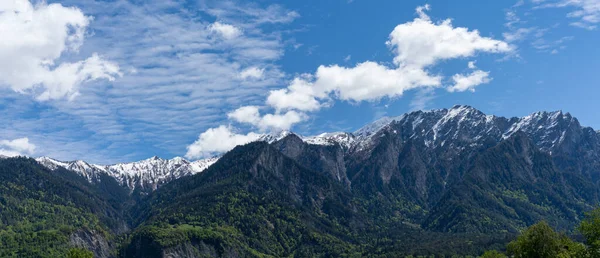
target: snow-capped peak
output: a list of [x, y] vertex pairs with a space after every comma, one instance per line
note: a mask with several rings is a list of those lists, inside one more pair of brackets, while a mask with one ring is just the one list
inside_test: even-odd
[[[339, 145], [347, 151], [358, 151], [369, 150], [380, 139], [387, 135], [394, 135], [403, 141], [412, 140], [422, 141], [429, 148], [447, 148], [454, 152], [463, 150], [467, 148], [476, 148], [489, 145], [493, 141], [499, 142], [520, 131], [526, 132], [541, 150], [552, 152], [566, 140], [569, 135], [578, 135], [577, 130], [582, 130], [578, 121], [569, 114], [561, 111], [549, 112], [537, 112], [521, 118], [507, 118], [488, 115], [470, 106], [457, 105], [449, 109], [439, 109], [427, 111], [415, 111], [396, 117], [384, 117], [364, 126], [353, 133], [344, 132], [324, 133], [309, 137], [305, 137], [295, 134], [306, 143], [316, 145]], [[155, 156], [148, 159], [136, 162], [116, 164], [107, 166], [91, 164], [81, 161], [64, 162], [45, 157], [37, 158], [39, 163], [51, 169], [63, 168], [75, 171], [85, 177], [91, 182], [99, 179], [98, 175], [104, 173], [116, 179], [119, 183], [132, 189], [140, 188], [153, 190], [160, 185], [183, 176], [195, 174], [203, 171], [216, 162], [219, 158], [211, 158], [191, 162], [180, 157], [167, 160]], [[281, 140], [294, 133], [286, 131], [261, 135], [257, 140], [272, 143]], [[598, 135], [600, 140], [600, 131], [596, 131]]]
[[394, 118], [390, 117], [383, 117], [371, 123], [364, 126], [352, 134], [358, 138], [359, 138], [363, 139], [367, 137], [372, 135], [380, 130], [384, 127], [388, 125], [392, 122], [396, 120], [400, 120], [403, 116]]
[[348, 148], [353, 145], [355, 141], [355, 137], [353, 134], [344, 132], [336, 132], [332, 133], [324, 133], [314, 136], [303, 138], [303, 140], [307, 143], [315, 145], [333, 145], [338, 144], [343, 147]]
[[275, 132], [275, 133], [264, 134], [259, 137], [257, 141], [263, 141], [268, 143], [272, 143], [280, 140], [286, 137], [291, 134], [295, 134], [290, 131], [286, 130], [282, 130], [284, 131]]
[[218, 157], [199, 160], [191, 162], [179, 157], [167, 160], [155, 156], [148, 159], [129, 163], [121, 163], [110, 165], [102, 165], [90, 164], [84, 161], [79, 160], [66, 162], [60, 161], [47, 157], [41, 157], [36, 159], [40, 164], [52, 170], [56, 170], [60, 167], [77, 173], [84, 177], [91, 183], [98, 182], [102, 173], [114, 178], [123, 186], [125, 186], [132, 190], [138, 188], [153, 190], [163, 184], [178, 178], [202, 172], [217, 161]]

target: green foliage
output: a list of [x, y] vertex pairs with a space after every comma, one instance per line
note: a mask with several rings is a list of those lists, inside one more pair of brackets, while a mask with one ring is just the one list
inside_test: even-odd
[[589, 253], [591, 257], [600, 257], [600, 208], [598, 208], [586, 213], [586, 217], [581, 223], [578, 229], [584, 237], [588, 246]]
[[[53, 175], [51, 171], [45, 170], [34, 161], [29, 159], [0, 159], [0, 257], [65, 257], [69, 252], [69, 237], [76, 231], [98, 232], [103, 237], [111, 236], [107, 228], [100, 218], [108, 221], [111, 220], [103, 215], [110, 212], [101, 198], [96, 195], [85, 181], [67, 180], [60, 175]], [[71, 173], [66, 171], [60, 172]]]
[[504, 254], [496, 250], [489, 250], [491, 251], [487, 251], [480, 257], [483, 258], [504, 258], [508, 257]]
[[[466, 176], [461, 189], [451, 189], [451, 199], [442, 199], [439, 210], [433, 210], [422, 200], [415, 200], [393, 179], [389, 188], [373, 187], [371, 192], [353, 192], [322, 173], [307, 169], [264, 144], [251, 144], [230, 152], [206, 172], [177, 180], [162, 187], [148, 196], [126, 197], [107, 179], [99, 189], [74, 174], [63, 171], [57, 173], [40, 168], [34, 161], [23, 159], [0, 160], [0, 257], [93, 257], [93, 253], [68, 245], [74, 233], [95, 231], [111, 241], [112, 247], [121, 244], [112, 254], [122, 257], [161, 257], [163, 253], [178, 252], [195, 257], [472, 257], [468, 254], [482, 254], [487, 258], [508, 257], [497, 251], [482, 252], [487, 249], [501, 250], [522, 229], [546, 216], [551, 218], [550, 223], [562, 230], [579, 211], [562, 202], [561, 196], [551, 194], [561, 191], [558, 187], [540, 182], [532, 189], [518, 179], [501, 184], [480, 183], [481, 176], [497, 175], [487, 179], [505, 182], [500, 176], [520, 178], [507, 172], [520, 169], [517, 163], [501, 173], [483, 173]], [[527, 229], [507, 246], [507, 254], [518, 257], [597, 257], [600, 246], [600, 209], [589, 213], [579, 229], [587, 241], [587, 247], [555, 232], [547, 223], [541, 222]], [[116, 234], [119, 225], [126, 225], [122, 215], [129, 212], [131, 232]], [[126, 203], [138, 202], [130, 211]], [[544, 174], [547, 170], [535, 170], [531, 173]], [[442, 232], [430, 230], [437, 228]]]
[[67, 254], [67, 258], [93, 258], [94, 256], [92, 252], [85, 249], [79, 248], [70, 248]]
[[565, 257], [575, 257], [569, 247], [577, 245], [571, 240], [556, 233], [544, 220], [530, 227], [515, 240], [509, 243], [507, 247], [508, 254], [517, 258], [538, 257], [542, 258]]

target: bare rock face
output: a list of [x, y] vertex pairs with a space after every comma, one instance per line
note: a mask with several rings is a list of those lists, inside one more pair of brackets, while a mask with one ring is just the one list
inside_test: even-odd
[[321, 172], [330, 177], [336, 181], [340, 182], [348, 187], [350, 186], [350, 182], [347, 176], [344, 158], [344, 147], [340, 144], [314, 144], [304, 141], [299, 137], [293, 134], [291, 134], [286, 137], [271, 144], [275, 147], [275, 148], [305, 167], [314, 171]]
[[70, 245], [76, 247], [85, 249], [94, 252], [94, 257], [101, 258], [112, 258], [110, 251], [112, 249], [107, 241], [104, 236], [100, 232], [93, 230], [90, 231], [86, 230], [78, 230], [70, 235]]

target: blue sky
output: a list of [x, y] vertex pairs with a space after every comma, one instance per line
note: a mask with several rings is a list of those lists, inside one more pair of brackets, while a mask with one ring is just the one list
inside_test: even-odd
[[523, 116], [539, 110], [571, 112], [584, 125], [600, 129], [598, 73], [600, 54], [596, 46], [600, 41], [600, 0], [448, 1], [337, 0], [321, 1], [162, 1], [156, 4], [145, 1], [18, 1], [0, 3], [0, 29], [6, 31], [5, 44], [0, 46], [0, 155], [50, 156], [64, 160], [82, 159], [103, 164], [138, 160], [156, 155], [166, 158], [181, 156], [195, 159], [213, 155], [265, 133], [286, 129], [305, 135], [336, 131], [353, 131], [382, 116], [395, 116], [417, 109], [447, 108], [457, 104], [471, 105], [489, 114], [504, 116]]

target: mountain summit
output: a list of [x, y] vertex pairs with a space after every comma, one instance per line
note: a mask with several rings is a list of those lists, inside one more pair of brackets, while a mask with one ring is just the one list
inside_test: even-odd
[[[276, 143], [291, 135], [295, 135], [305, 143], [309, 145], [332, 146], [337, 145], [341, 147], [341, 160], [345, 156], [351, 156], [360, 160], [374, 149], [384, 137], [389, 136], [399, 141], [423, 144], [424, 149], [444, 152], [447, 158], [455, 154], [462, 156], [472, 156], [478, 151], [494, 145], [520, 131], [526, 133], [540, 150], [556, 155], [565, 155], [566, 159], [569, 154], [577, 153], [592, 162], [581, 167], [584, 173], [589, 173], [595, 168], [600, 167], [600, 133], [588, 127], [581, 126], [576, 118], [562, 111], [548, 112], [537, 112], [521, 118], [506, 118], [486, 114], [470, 106], [457, 105], [449, 109], [439, 109], [428, 111], [415, 111], [396, 117], [384, 117], [353, 132], [344, 132], [324, 133], [314, 136], [304, 137], [289, 131], [263, 135], [257, 140], [269, 143]], [[51, 169], [60, 167], [77, 172], [91, 182], [97, 181], [99, 172], [113, 177], [122, 185], [132, 190], [139, 189], [151, 191], [168, 182], [181, 177], [200, 173], [217, 161], [219, 157], [190, 161], [177, 157], [166, 161], [156, 156], [142, 161], [109, 165], [94, 165], [81, 160], [65, 162], [46, 157], [37, 158], [39, 163]], [[339, 175], [338, 179], [343, 181], [346, 175]]]

